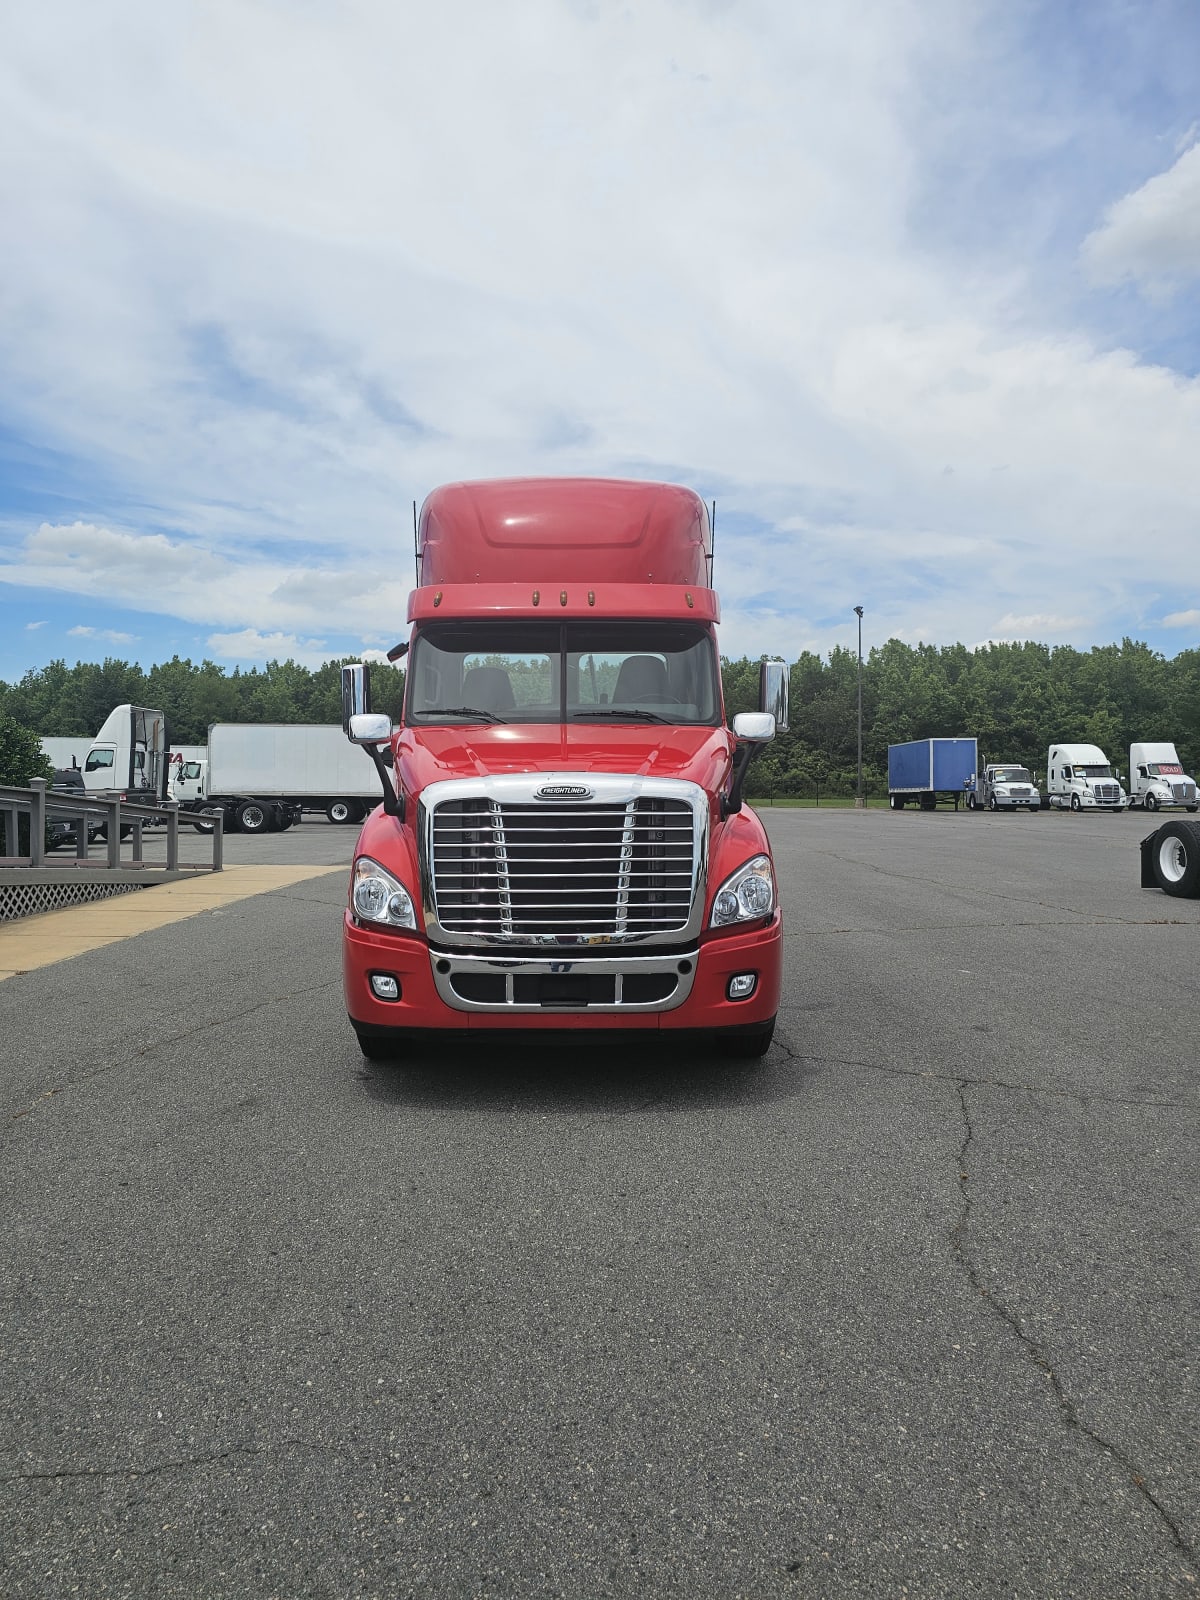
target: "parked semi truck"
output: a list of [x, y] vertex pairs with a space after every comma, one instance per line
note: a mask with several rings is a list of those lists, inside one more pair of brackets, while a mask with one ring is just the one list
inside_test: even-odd
[[891, 809], [901, 809], [911, 800], [925, 810], [934, 810], [939, 793], [953, 798], [956, 810], [960, 799], [968, 795], [970, 786], [976, 780], [978, 768], [978, 747], [975, 738], [930, 738], [890, 745], [888, 749], [888, 798]]
[[992, 811], [1005, 810], [1035, 812], [1041, 808], [1040, 793], [1028, 769], [1016, 763], [988, 763], [984, 768], [975, 787], [968, 790], [967, 801], [969, 809], [984, 808]]
[[390, 654], [409, 658], [401, 725], [370, 713], [368, 667], [344, 668], [344, 712], [349, 738], [365, 747], [384, 784], [384, 804], [369, 816], [357, 840], [342, 934], [345, 1007], [366, 1057], [389, 1057], [422, 1033], [574, 1029], [715, 1035], [732, 1054], [758, 1057], [769, 1047], [780, 997], [782, 919], [769, 840], [742, 793], [750, 757], [787, 722], [787, 674], [783, 662], [763, 662], [759, 710], [725, 723], [716, 633], [720, 605], [711, 584], [712, 532], [704, 503], [686, 487], [588, 479], [519, 479], [443, 486], [425, 499], [417, 530], [417, 583], [409, 599], [410, 639]]
[[1199, 803], [1195, 779], [1185, 773], [1174, 744], [1169, 742], [1135, 742], [1129, 748], [1129, 807], [1152, 812], [1165, 807], [1184, 807], [1190, 812], [1195, 812]]
[[1124, 810], [1128, 797], [1103, 751], [1093, 744], [1054, 744], [1049, 747], [1043, 808], [1070, 809], [1077, 812], [1086, 809]]
[[337, 724], [251, 724], [217, 723], [210, 726], [206, 758], [182, 762], [170, 788], [183, 813], [201, 830], [213, 826], [204, 819], [219, 809], [226, 829], [254, 832], [287, 828], [299, 821], [303, 812], [323, 812], [333, 823], [358, 822], [383, 798], [381, 780], [359, 753], [348, 746], [343, 730]]

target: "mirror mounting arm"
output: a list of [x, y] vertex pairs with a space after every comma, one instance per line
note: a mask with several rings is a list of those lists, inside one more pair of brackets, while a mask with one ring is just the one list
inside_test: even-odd
[[379, 775], [383, 790], [383, 808], [386, 814], [395, 817], [403, 824], [405, 817], [404, 795], [397, 796], [383, 747], [379, 745], [362, 745], [363, 749], [373, 762]]
[[738, 745], [733, 761], [730, 787], [721, 797], [720, 811], [722, 820], [740, 812], [743, 807], [743, 795], [745, 780], [749, 766], [759, 747], [758, 743], [748, 742]]

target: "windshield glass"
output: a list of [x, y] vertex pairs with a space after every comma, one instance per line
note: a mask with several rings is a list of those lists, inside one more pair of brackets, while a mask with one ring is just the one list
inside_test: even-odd
[[1023, 783], [1027, 784], [1031, 782], [1030, 774], [1027, 769], [1017, 766], [996, 769], [993, 774], [993, 783]]
[[1110, 779], [1112, 775], [1110, 765], [1089, 765], [1076, 767], [1076, 773], [1090, 779]]
[[1147, 769], [1149, 776], [1159, 776], [1182, 775], [1183, 770], [1181, 764], [1150, 763]]
[[721, 715], [713, 638], [702, 625], [655, 622], [577, 621], [562, 622], [446, 622], [425, 625], [414, 638], [409, 660], [405, 721], [411, 724], [478, 722], [647, 722], [717, 724]]

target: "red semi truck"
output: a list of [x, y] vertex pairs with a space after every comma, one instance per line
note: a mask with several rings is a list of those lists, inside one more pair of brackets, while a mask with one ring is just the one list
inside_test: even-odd
[[712, 537], [706, 505], [686, 488], [655, 483], [585, 479], [516, 479], [446, 485], [426, 498], [416, 533], [417, 580], [408, 609], [407, 675], [401, 724], [370, 712], [367, 664], [343, 669], [345, 731], [374, 759], [385, 793], [357, 840], [343, 934], [344, 1001], [364, 1055], [378, 1060], [447, 1030], [591, 1029], [715, 1034], [729, 1053], [755, 1058], [770, 1045], [781, 991], [782, 919], [770, 846], [761, 821], [741, 800], [753, 750], [787, 725], [787, 671], [783, 661], [763, 661], [759, 710], [725, 723], [716, 633], [720, 603], [711, 585]]

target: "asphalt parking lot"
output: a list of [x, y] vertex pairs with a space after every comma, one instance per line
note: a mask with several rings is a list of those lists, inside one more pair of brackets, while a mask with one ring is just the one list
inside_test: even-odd
[[[767, 810], [787, 915], [785, 999], [772, 1052], [752, 1068], [696, 1050], [520, 1043], [421, 1053], [395, 1068], [364, 1063], [342, 1012], [337, 949], [343, 875], [310, 878], [1, 982], [0, 1595], [21, 1596], [1079, 1596], [1194, 1596], [1200, 1583], [1200, 1455], [1196, 1378], [1197, 1100], [1195, 981], [1200, 903], [1138, 888], [1144, 817]], [[349, 860], [355, 831], [313, 820], [285, 834], [226, 840], [227, 862], [330, 865]]]

